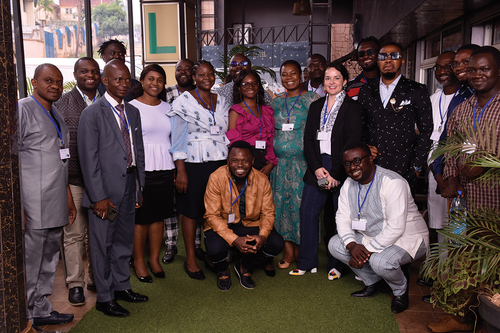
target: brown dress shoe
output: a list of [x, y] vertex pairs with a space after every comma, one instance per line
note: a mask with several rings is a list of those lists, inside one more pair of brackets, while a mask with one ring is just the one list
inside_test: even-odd
[[467, 324], [459, 322], [451, 316], [446, 316], [442, 318], [438, 323], [431, 323], [427, 325], [433, 332], [437, 333], [456, 332], [468, 332], [473, 330], [473, 324]]

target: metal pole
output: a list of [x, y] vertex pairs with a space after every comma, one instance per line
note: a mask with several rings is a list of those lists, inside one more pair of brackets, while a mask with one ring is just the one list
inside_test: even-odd
[[202, 58], [202, 47], [201, 26], [201, 0], [196, 0], [195, 14], [196, 18], [196, 33], [197, 39], [196, 37], [197, 43], [197, 60]]
[[93, 58], [93, 54], [92, 35], [93, 37], [92, 30], [91, 8], [91, 0], [84, 0], [84, 5], [85, 23], [85, 27], [86, 33], [85, 37], [86, 43], [86, 53], [87, 57], [89, 57]]
[[180, 55], [181, 59], [186, 59], [186, 33], [185, 28], [186, 24], [185, 15], [185, 2], [184, 0], [180, 0], [179, 3], [179, 10], [180, 38]]
[[133, 9], [132, 0], [127, 0], [128, 11], [128, 15], [129, 37], [130, 59], [131, 72], [131, 76], [134, 80], [136, 78], [135, 71], [135, 59], [134, 38], [134, 30], [133, 13]]
[[[224, 48], [224, 58], [225, 60], [228, 56], [228, 35], [227, 16], [227, 1], [225, 0], [221, 0], [223, 1], [224, 11], [223, 28]], [[224, 73], [227, 73], [228, 66], [228, 62], [225, 61], [223, 65], [224, 67]]]
[[13, 10], [14, 30], [15, 47], [16, 55], [16, 63], [18, 80], [19, 96], [20, 99], [27, 96], [26, 74], [25, 65], [25, 60], [23, 38], [22, 25], [21, 14], [20, 1], [12, 1]]
[[244, 35], [245, 27], [245, 0], [242, 0], [242, 16], [241, 33], [241, 45], [245, 46], [245, 33]]

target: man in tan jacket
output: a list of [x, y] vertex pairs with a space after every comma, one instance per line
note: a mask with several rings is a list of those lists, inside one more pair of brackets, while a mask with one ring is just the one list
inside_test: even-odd
[[243, 288], [253, 289], [255, 284], [251, 277], [252, 268], [257, 264], [266, 264], [266, 274], [273, 277], [272, 259], [281, 252], [284, 247], [284, 240], [273, 228], [275, 216], [275, 208], [270, 184], [268, 178], [257, 170], [252, 168], [254, 160], [253, 147], [245, 141], [236, 141], [229, 148], [227, 166], [221, 167], [210, 176], [204, 197], [206, 212], [204, 216], [206, 220], [204, 237], [207, 254], [216, 269], [218, 278], [217, 285], [223, 291], [229, 290], [231, 286], [229, 264], [226, 260], [230, 246], [241, 254], [240, 259], [234, 267]]

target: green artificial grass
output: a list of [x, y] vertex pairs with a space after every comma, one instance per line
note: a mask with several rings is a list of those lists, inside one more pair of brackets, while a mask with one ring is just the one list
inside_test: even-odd
[[121, 305], [130, 311], [130, 316], [125, 318], [108, 317], [92, 308], [75, 327], [71, 329], [71, 333], [86, 332], [270, 332], [343, 332], [351, 333], [380, 332], [388, 333], [400, 331], [394, 315], [390, 310], [390, 299], [388, 293], [380, 293], [371, 298], [361, 299], [350, 297], [350, 293], [364, 288], [364, 283], [354, 280], [354, 274], [350, 271], [340, 279], [330, 282], [327, 278], [325, 245], [321, 244], [320, 251], [320, 266], [316, 274], [307, 273], [303, 276], [291, 276], [287, 273], [296, 267], [294, 263], [286, 270], [277, 269], [276, 277], [267, 277], [262, 269], [256, 269], [253, 275], [256, 286], [254, 290], [247, 290], [242, 287], [231, 263], [232, 288], [226, 292], [220, 291], [216, 285], [216, 275], [199, 263], [207, 278], [202, 281], [190, 279], [183, 270], [184, 252], [181, 239], [179, 239], [179, 253], [172, 264], [163, 265], [166, 275], [165, 279], [153, 278], [153, 284], [139, 283], [133, 270], [131, 272], [132, 290], [149, 296], [149, 302], [136, 304], [119, 301]]

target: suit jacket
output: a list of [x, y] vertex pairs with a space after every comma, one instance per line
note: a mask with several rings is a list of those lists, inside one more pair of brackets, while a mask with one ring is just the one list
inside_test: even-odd
[[[343, 181], [347, 177], [343, 165], [342, 150], [347, 143], [353, 141], [360, 141], [362, 136], [362, 107], [363, 106], [346, 95], [344, 100], [340, 108], [332, 130], [331, 141], [331, 149], [332, 169], [328, 171], [333, 178], [339, 181]], [[320, 151], [320, 145], [317, 139], [317, 130], [320, 128], [321, 114], [326, 98], [322, 97], [310, 105], [304, 133], [304, 152], [308, 166], [304, 177], [304, 181], [311, 186], [317, 186], [317, 180], [314, 171], [323, 166]]]
[[70, 154], [68, 176], [69, 174], [69, 184], [83, 186], [83, 180], [79, 162], [77, 146], [77, 132], [80, 115], [87, 105], [81, 94], [75, 86], [71, 91], [63, 94], [59, 100], [54, 103], [54, 104], [62, 114], [65, 122], [68, 127], [70, 140], [69, 144]]
[[[401, 76], [401, 77], [389, 100], [396, 100], [392, 105], [389, 101], [384, 109], [380, 96], [379, 80], [361, 87], [357, 100], [363, 105], [363, 131], [365, 142], [378, 148], [381, 154], [377, 159], [377, 164], [383, 167], [397, 172], [409, 181], [411, 187], [415, 185], [416, 177], [413, 166], [420, 167], [426, 166], [428, 152], [431, 144], [430, 137], [433, 129], [432, 108], [426, 86]], [[420, 134], [414, 130], [416, 125]], [[393, 110], [403, 106], [397, 112]]]
[[[67, 190], [68, 172], [68, 161], [60, 159], [60, 142], [57, 131], [51, 119], [32, 97], [28, 97], [20, 100], [17, 107], [18, 117], [18, 131], [17, 135], [19, 151], [21, 196], [26, 219], [27, 229], [42, 229], [66, 226], [69, 220]], [[53, 105], [52, 109], [60, 124], [63, 140], [66, 146], [69, 140], [69, 132], [60, 112]]]
[[[127, 161], [127, 154], [124, 140], [112, 109], [104, 96], [100, 100], [85, 109], [81, 116], [78, 129], [77, 144], [85, 187], [85, 191], [82, 201], [82, 206], [87, 207], [96, 202], [108, 198], [117, 206], [121, 204], [125, 192]], [[132, 134], [134, 152], [137, 169], [136, 175], [138, 183], [138, 202], [142, 202], [142, 195], [140, 189], [144, 186], [145, 174], [144, 148], [139, 110], [125, 101], [125, 108], [129, 121], [129, 128]]]

